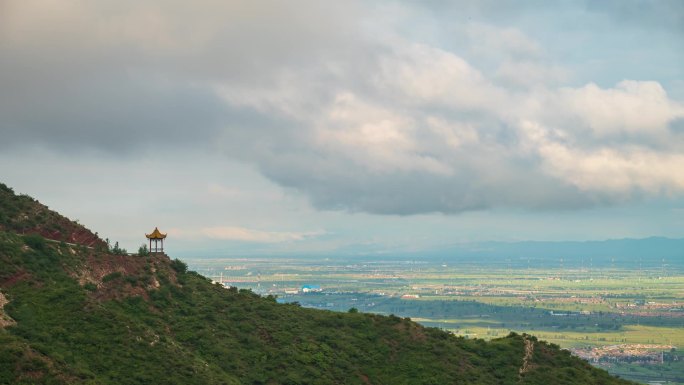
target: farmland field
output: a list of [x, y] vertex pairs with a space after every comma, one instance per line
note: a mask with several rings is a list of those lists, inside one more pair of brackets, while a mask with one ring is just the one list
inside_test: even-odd
[[684, 347], [684, 268], [664, 260], [633, 261], [621, 263], [611, 260], [576, 259], [551, 263], [539, 263], [530, 259], [514, 260], [506, 259], [477, 261], [417, 260], [365, 260], [361, 258], [342, 260], [264, 258], [260, 259], [189, 259], [192, 268], [222, 285], [253, 289], [256, 293], [277, 295], [280, 302], [297, 302], [304, 306], [345, 312], [352, 308], [362, 311], [408, 317], [427, 326], [442, 328], [463, 336], [488, 339], [502, 337], [512, 331], [529, 333], [568, 349], [593, 363], [621, 376], [646, 383], [656, 381], [665, 384], [684, 384], [684, 355], [679, 350]]

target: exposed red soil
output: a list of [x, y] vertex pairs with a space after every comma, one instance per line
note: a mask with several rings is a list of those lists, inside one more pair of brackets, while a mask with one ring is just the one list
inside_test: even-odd
[[21, 270], [11, 276], [7, 279], [3, 281], [0, 281], [0, 287], [10, 287], [20, 281], [26, 280], [30, 278], [30, 274], [28, 272]]
[[32, 228], [24, 229], [23, 234], [38, 234], [48, 239], [82, 245], [89, 247], [107, 247], [106, 242], [101, 239], [91, 231], [84, 227], [65, 218], [60, 216], [62, 218], [55, 218], [57, 221], [57, 226], [62, 230], [49, 229], [39, 224]]
[[[81, 285], [87, 285], [92, 297], [103, 300], [135, 296], [147, 297], [147, 290], [160, 287], [160, 280], [177, 285], [176, 272], [171, 267], [171, 260], [163, 253], [143, 257], [126, 255], [116, 255], [107, 251], [110, 247], [99, 236], [82, 225], [50, 209], [36, 200], [25, 195], [16, 195], [13, 190], [0, 183], [0, 230], [25, 235], [35, 234], [52, 241], [47, 244], [63, 257], [62, 265], [66, 272], [79, 281]], [[0, 287], [10, 287], [22, 281], [33, 280], [31, 274], [17, 267], [21, 270], [10, 270], [1, 275]], [[30, 248], [27, 244], [20, 248], [26, 253]], [[63, 241], [67, 246], [54, 244]]]
[[[56, 372], [61, 372], [53, 360], [47, 356], [34, 350], [27, 346], [23, 352], [24, 358], [23, 362], [29, 362], [33, 360], [37, 360], [43, 362], [46, 366], [45, 370], [39, 370], [23, 371], [20, 379], [29, 381], [25, 383], [32, 383], [43, 378], [48, 373], [56, 374]], [[66, 384], [78, 382], [78, 378], [66, 373], [60, 373], [56, 376]], [[16, 368], [16, 371], [21, 371], [21, 368]]]
[[107, 247], [106, 242], [99, 238], [99, 236], [80, 224], [65, 217], [32, 198], [24, 196], [16, 196], [11, 192], [0, 189], [0, 198], [14, 203], [9, 205], [15, 210], [8, 209], [9, 220], [0, 225], [0, 230], [12, 231], [21, 234], [35, 234], [40, 235], [48, 239], [92, 247]]
[[[98, 253], [94, 252], [87, 256], [81, 268], [70, 273], [83, 285], [89, 283], [97, 286], [97, 290], [92, 293], [96, 299], [102, 300], [119, 299], [134, 296], [148, 297], [147, 290], [159, 287], [158, 276], [164, 276], [171, 284], [177, 284], [176, 273], [170, 266], [170, 259], [165, 254], [157, 254], [145, 257], [125, 255], [116, 255], [102, 252]], [[105, 278], [114, 273], [120, 273], [120, 277], [110, 279], [105, 282]], [[138, 281], [134, 283], [126, 281], [126, 277], [133, 278]]]
[[364, 384], [371, 385], [371, 383], [368, 376], [363, 374], [359, 374], [360, 379], [362, 380]]

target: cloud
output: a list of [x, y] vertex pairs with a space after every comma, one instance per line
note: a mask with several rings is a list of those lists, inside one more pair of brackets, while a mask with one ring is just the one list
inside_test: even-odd
[[568, 69], [556, 65], [524, 60], [520, 61], [505, 60], [498, 67], [493, 77], [497, 82], [512, 88], [518, 87], [527, 88], [562, 84], [569, 79]]
[[623, 134], [641, 134], [651, 136], [659, 136], [666, 135], [669, 123], [684, 116], [684, 106], [669, 99], [664, 89], [659, 83], [651, 81], [643, 81], [625, 80], [617, 84], [614, 88], [602, 89], [594, 84], [588, 84], [579, 88], [564, 88], [558, 91], [559, 102], [571, 116], [566, 116], [568, 120], [582, 121], [587, 128], [596, 136], [605, 136]]
[[353, 7], [322, 6], [317, 2], [301, 2], [312, 12], [304, 12], [276, 1], [259, 4], [247, 1], [223, 3], [211, 1], [190, 5], [175, 1], [143, 4], [127, 1], [111, 4], [84, 1], [44, 2], [30, 1], [4, 3], [0, 28], [0, 49], [4, 54], [0, 66], [0, 124], [3, 136], [0, 146], [35, 144], [72, 151], [90, 147], [116, 153], [144, 148], [152, 141], [183, 145], [208, 146], [220, 135], [216, 128], [244, 119], [245, 113], [234, 104], [226, 105], [217, 89], [227, 85], [230, 89], [270, 89], [289, 68], [311, 67], [323, 57], [333, 59], [340, 51], [330, 49], [332, 43], [338, 50], [346, 45], [339, 23], [353, 24]]
[[239, 227], [224, 227], [212, 227], [204, 228], [200, 230], [201, 235], [210, 239], [227, 240], [261, 243], [275, 243], [301, 241], [313, 237], [320, 236], [324, 232], [277, 232], [263, 231]]
[[[498, 207], [535, 210], [564, 209], [617, 203], [646, 196], [681, 196], [684, 192], [681, 167], [684, 133], [678, 128], [684, 116], [684, 105], [669, 96], [663, 83], [648, 79], [624, 80], [608, 86], [598, 81], [576, 82], [572, 65], [555, 62], [543, 39], [500, 21], [507, 11], [518, 20], [522, 15], [508, 4], [499, 11], [494, 3], [462, 2], [464, 9], [483, 19], [451, 25], [433, 13], [437, 32], [452, 31], [452, 36], [413, 33], [410, 23], [412, 5], [373, 8], [363, 3], [349, 2], [322, 5], [314, 0], [295, 3], [211, 2], [189, 5], [179, 2], [105, 4], [87, 2], [49, 3], [11, 2], [3, 16], [0, 49], [7, 54], [0, 63], [0, 148], [40, 146], [68, 153], [87, 147], [118, 156], [155, 156], [162, 148], [170, 151], [219, 152], [229, 158], [252, 165], [272, 181], [304, 195], [319, 209], [404, 215], [437, 212], [449, 214]], [[304, 233], [275, 233], [231, 227], [205, 228], [204, 236], [259, 242], [283, 242], [309, 236]], [[188, 167], [207, 167], [189, 158]], [[232, 195], [234, 191], [212, 191], [217, 195]]]
[[462, 109], [486, 109], [500, 101], [503, 93], [501, 89], [497, 88], [476, 69], [471, 66], [467, 61], [455, 54], [444, 50], [419, 44], [414, 44], [407, 46], [397, 47], [397, 53], [380, 57], [380, 70], [376, 81], [379, 89], [387, 98], [398, 94], [403, 98], [402, 102], [413, 104], [417, 103], [450, 107]]
[[368, 85], [374, 89], [364, 94], [344, 91], [331, 100], [321, 101], [318, 115], [307, 116], [289, 140], [298, 144], [294, 152], [283, 146], [256, 159], [263, 172], [277, 182], [307, 194], [316, 207], [387, 214], [411, 214], [429, 212], [453, 213], [495, 207], [514, 207], [532, 209], [564, 209], [616, 203], [646, 195], [682, 195], [681, 172], [676, 167], [683, 138], [668, 127], [682, 115], [682, 104], [670, 99], [658, 82], [623, 81], [611, 88], [601, 88], [591, 83], [584, 86], [534, 89], [528, 91], [510, 90], [496, 85], [458, 56], [435, 48], [415, 45], [401, 48], [401, 55], [391, 51], [378, 60], [380, 70]]
[[535, 57], [541, 55], [542, 49], [538, 43], [528, 37], [518, 29], [509, 27], [503, 28], [481, 23], [468, 23], [465, 28], [467, 37], [477, 43], [477, 49], [481, 54], [488, 55], [495, 53], [499, 54], [504, 53], [516, 57]]
[[562, 141], [550, 139], [547, 131], [531, 122], [527, 122], [522, 125], [528, 133], [528, 139], [534, 141], [533, 147], [542, 159], [541, 165], [549, 173], [576, 186], [581, 190], [588, 193], [596, 193], [620, 199], [629, 198], [631, 194], [667, 195], [672, 196], [681, 195], [684, 191], [684, 171], [681, 166], [684, 161], [684, 155], [680, 152], [663, 152], [633, 145], [623, 148], [605, 146], [590, 150], [570, 146]]

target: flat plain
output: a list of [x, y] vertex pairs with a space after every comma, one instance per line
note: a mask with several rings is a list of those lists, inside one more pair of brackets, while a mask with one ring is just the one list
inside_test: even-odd
[[299, 302], [302, 306], [341, 311], [355, 310], [408, 317], [427, 326], [437, 327], [470, 338], [490, 339], [505, 336], [511, 331], [528, 333], [571, 350], [575, 354], [622, 377], [646, 383], [684, 384], [684, 355], [679, 349], [684, 346], [684, 274], [681, 266], [663, 259], [618, 261], [614, 258], [596, 258], [544, 261], [502, 258], [481, 260], [453, 259], [386, 259], [356, 257], [347, 259], [265, 258], [188, 259], [191, 268], [223, 285], [252, 289], [255, 293], [277, 295], [279, 302]]

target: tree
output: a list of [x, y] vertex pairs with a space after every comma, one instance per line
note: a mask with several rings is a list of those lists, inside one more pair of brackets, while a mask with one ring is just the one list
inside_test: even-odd
[[148, 246], [146, 244], [142, 244], [139, 248], [138, 253], [139, 256], [148, 256], [149, 254]]
[[123, 255], [127, 254], [127, 250], [122, 248], [120, 248], [118, 241], [116, 241], [114, 247], [112, 247], [110, 251], [114, 254], [117, 255]]

